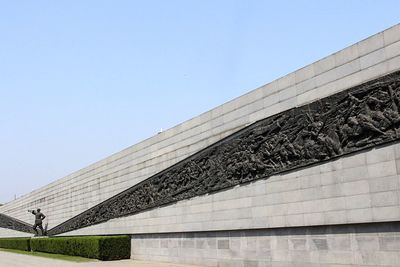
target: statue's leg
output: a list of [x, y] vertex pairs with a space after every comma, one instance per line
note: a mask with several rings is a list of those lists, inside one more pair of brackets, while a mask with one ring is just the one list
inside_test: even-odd
[[36, 222], [33, 226], [33, 230], [35, 231], [35, 236], [38, 236], [37, 226]]
[[41, 232], [41, 236], [44, 236], [44, 230], [42, 224], [39, 224], [38, 226]]

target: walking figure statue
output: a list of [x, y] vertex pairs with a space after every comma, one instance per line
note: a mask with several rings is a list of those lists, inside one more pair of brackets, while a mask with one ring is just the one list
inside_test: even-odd
[[28, 212], [33, 213], [31, 214], [35, 215], [35, 222], [33, 226], [33, 229], [35, 232], [36, 233], [35, 236], [39, 236], [39, 234], [37, 229], [38, 227], [41, 231], [41, 236], [44, 236], [45, 234], [42, 224], [44, 218], [46, 218], [46, 217], [41, 211], [39, 207], [36, 211], [34, 210], [28, 210]]

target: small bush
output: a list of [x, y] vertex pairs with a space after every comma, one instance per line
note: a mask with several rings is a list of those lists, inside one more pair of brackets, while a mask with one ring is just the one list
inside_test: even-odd
[[87, 237], [61, 237], [45, 238], [31, 239], [31, 247], [32, 251], [44, 252], [74, 256], [78, 256], [103, 260], [109, 260], [130, 259], [130, 240], [129, 236], [89, 236]]
[[13, 249], [26, 251], [30, 251], [30, 238], [0, 238], [0, 248]]

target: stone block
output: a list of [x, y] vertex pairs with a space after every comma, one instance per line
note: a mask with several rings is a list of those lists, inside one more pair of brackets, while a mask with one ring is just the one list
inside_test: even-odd
[[181, 246], [183, 248], [193, 248], [195, 247], [195, 243], [193, 239], [184, 239], [183, 241], [182, 239]]
[[[288, 188], [292, 188], [293, 184], [288, 180], [289, 181], [282, 181], [276, 180], [278, 181], [272, 181], [268, 183], [265, 189], [266, 191], [266, 193], [275, 193], [279, 192], [288, 191]], [[298, 182], [295, 182], [295, 186], [297, 187], [298, 186]], [[296, 189], [298, 188], [294, 188], [292, 189]]]
[[334, 172], [324, 172], [320, 174], [321, 184], [321, 190], [324, 186], [331, 185], [335, 184], [339, 182], [339, 178], [341, 178]]
[[310, 259], [310, 254], [308, 250], [303, 250], [305, 251], [289, 251], [289, 256], [288, 261], [297, 266], [303, 267], [307, 267], [305, 266], [309, 265]]
[[332, 94], [341, 90], [347, 89], [360, 84], [362, 82], [362, 78], [360, 72], [356, 72], [341, 78], [335, 81], [336, 87], [335, 91], [332, 92], [331, 94]]
[[281, 216], [283, 215], [279, 216], [273, 216], [267, 217], [269, 222], [270, 227], [282, 227], [286, 226], [286, 220], [285, 216]]
[[251, 260], [246, 260], [244, 261], [243, 262], [243, 267], [260, 267], [259, 265], [259, 261]]
[[288, 214], [302, 214], [304, 212], [303, 207], [303, 203], [301, 202], [291, 202], [293, 203], [289, 203], [287, 204], [288, 210]]
[[313, 90], [310, 90], [298, 95], [297, 97], [297, 101], [298, 105], [303, 105], [312, 101], [315, 99], [315, 95], [317, 91], [316, 89], [311, 89]]
[[346, 210], [346, 216], [347, 220], [345, 220], [349, 223], [353, 223], [370, 222], [373, 220], [373, 213], [371, 208], [365, 208], [361, 209], [354, 209]]
[[275, 80], [261, 87], [260, 88], [263, 94], [264, 99], [265, 98], [269, 96], [278, 92], [278, 85], [277, 80]]
[[315, 77], [316, 86], [317, 88], [334, 81], [338, 79], [336, 69], [333, 69], [326, 72], [322, 73], [319, 75]]
[[249, 113], [248, 110], [248, 106], [244, 106], [223, 115], [223, 119], [225, 123], [229, 123], [229, 122], [237, 120], [237, 119], [243, 117], [241, 116], [245, 116]]
[[[265, 195], [257, 197], [254, 197], [253, 204], [254, 205], [267, 205], [281, 203], [288, 203], [296, 201], [300, 199], [301, 199], [301, 193], [299, 190], [291, 192], [275, 193], [269, 193]], [[292, 193], [294, 194], [289, 194]]]
[[366, 55], [360, 58], [360, 63], [361, 69], [366, 69], [379, 63], [385, 61], [386, 57], [385, 49], [384, 48], [380, 48], [382, 49], [377, 50]]
[[303, 94], [303, 93], [316, 88], [315, 78], [312, 78], [305, 80], [297, 84], [296, 85], [296, 95], [298, 95]]
[[289, 250], [301, 250], [303, 251], [307, 249], [307, 239], [305, 238], [289, 238]]
[[287, 99], [281, 102], [280, 103], [280, 107], [282, 111], [290, 109], [297, 106], [297, 97], [293, 97], [288, 99]]
[[336, 197], [338, 198], [333, 198], [323, 199], [322, 201], [322, 205], [320, 204], [322, 207], [322, 211], [329, 211], [342, 210], [346, 209], [346, 198], [344, 197]]
[[361, 68], [360, 59], [354, 59], [354, 60], [337, 67], [335, 70], [336, 70], [337, 79], [347, 76], [356, 72], [360, 71]]
[[326, 238], [311, 238], [310, 247], [310, 249], [317, 250], [328, 250], [328, 242]]
[[309, 188], [301, 190], [301, 194], [302, 198], [301, 199], [305, 201], [312, 200], [318, 200], [322, 198], [322, 192], [321, 192], [319, 187], [312, 187], [314, 188]]
[[278, 88], [279, 91], [284, 90], [282, 89], [288, 88], [295, 85], [295, 73], [291, 73], [282, 77], [277, 80]]
[[[196, 205], [190, 205], [189, 208], [191, 213], [202, 213], [209, 212], [212, 208], [212, 204], [210, 201], [209, 203], [205, 203]], [[175, 210], [171, 210], [171, 212], [175, 213]]]
[[229, 239], [225, 239], [223, 240], [218, 240], [217, 243], [217, 248], [220, 249], [229, 249], [230, 247], [229, 243]]
[[303, 214], [304, 218], [304, 224], [307, 225], [323, 225], [325, 222], [325, 217], [323, 213], [321, 211], [320, 213], [316, 212], [317, 213], [307, 213]]
[[361, 194], [363, 195], [359, 195], [349, 196], [345, 197], [346, 207], [347, 210], [358, 209], [363, 208], [367, 208], [372, 206], [371, 195], [369, 194]]
[[248, 198], [244, 198], [229, 200], [225, 201], [215, 202], [213, 204], [213, 210], [221, 210], [237, 208], [246, 208], [251, 207], [251, 199], [249, 196]]
[[400, 261], [400, 254], [396, 251], [377, 251], [376, 254], [377, 263], [380, 265], [385, 266], [398, 266], [398, 265]]
[[374, 221], [382, 221], [395, 220], [399, 220], [400, 216], [400, 208], [397, 206], [392, 206], [390, 207], [374, 207], [372, 208], [373, 218]]
[[305, 201], [301, 202], [303, 203], [303, 209], [304, 213], [310, 213], [319, 212], [323, 212], [325, 208], [323, 204], [325, 200], [321, 199], [317, 201], [315, 200]]
[[369, 193], [369, 186], [368, 181], [364, 180], [362, 180], [358, 181], [345, 183], [342, 184], [342, 191], [345, 196], [346, 196]]
[[333, 55], [335, 60], [336, 66], [340, 66], [346, 63], [354, 60], [358, 58], [359, 56], [358, 49], [358, 45], [356, 44], [342, 50], [338, 52]]
[[399, 251], [400, 254], [400, 236], [380, 236], [379, 239], [379, 244], [380, 250], [389, 251]]
[[311, 63], [311, 65], [308, 65], [300, 69], [295, 72], [295, 83], [298, 84], [302, 82], [312, 78], [314, 75], [314, 67]]
[[279, 102], [279, 95], [278, 93], [274, 93], [269, 95], [262, 99], [264, 100], [263, 105], [264, 107], [268, 107], [273, 105]]
[[266, 228], [270, 227], [270, 223], [268, 217], [254, 217], [254, 215], [251, 219], [251, 223], [249, 227], [249, 228], [256, 229], [262, 228]]
[[400, 39], [400, 25], [398, 24], [388, 29], [383, 32], [384, 40], [384, 42], [386, 46], [395, 42], [399, 41]]
[[371, 150], [366, 153], [366, 160], [368, 164], [373, 164], [375, 163], [389, 161], [395, 159], [395, 151], [393, 146], [387, 146], [380, 148]]
[[368, 179], [369, 175], [368, 170], [366, 167], [367, 166], [359, 166], [357, 167], [351, 168], [347, 168], [343, 169], [340, 173], [341, 179], [343, 182], [349, 182], [361, 180], [366, 179]]
[[329, 96], [340, 91], [341, 90], [346, 89], [347, 88], [342, 88], [338, 86], [341, 85], [337, 82], [342, 80], [343, 79], [338, 79], [340, 80], [335, 80], [319, 87], [318, 88], [316, 96], [314, 100], [318, 98], [321, 98]]
[[393, 72], [400, 69], [400, 56], [396, 56], [398, 57], [395, 57], [391, 59], [386, 62], [386, 68], [387, 72]]
[[314, 74], [317, 75], [321, 74], [334, 68], [335, 68], [336, 65], [334, 56], [328, 56], [314, 63], [313, 64], [314, 70]]
[[282, 111], [280, 104], [281, 103], [277, 103], [275, 104], [270, 106], [266, 108], [265, 107], [265, 111], [266, 117], [271, 116], [278, 113]]
[[384, 192], [372, 193], [372, 205], [373, 207], [390, 206], [396, 206], [399, 204], [398, 195], [398, 191], [388, 191]]
[[[306, 188], [319, 187], [321, 184], [320, 176], [319, 174], [315, 174], [315, 175], [304, 176], [300, 177], [301, 188]], [[287, 183], [291, 183], [290, 179], [289, 181], [288, 179]]]
[[265, 111], [266, 110], [262, 109], [258, 111], [250, 114], [249, 117], [249, 122], [252, 123], [256, 122], [262, 119], [266, 118]]
[[368, 174], [369, 172], [371, 178], [376, 178], [381, 177], [392, 176], [397, 174], [396, 163], [393, 159], [392, 161], [380, 162], [381, 163], [371, 164], [367, 165], [368, 170]]
[[378, 33], [358, 43], [358, 46], [359, 56], [362, 56], [384, 47], [384, 44], [383, 33]]
[[289, 227], [294, 226], [300, 226], [304, 225], [304, 218], [303, 214], [292, 214], [290, 215], [286, 215], [285, 219], [286, 223], [285, 225]]
[[388, 59], [399, 56], [400, 54], [400, 41], [397, 42], [385, 47], [385, 52], [387, 60]]
[[388, 72], [388, 66], [387, 68], [388, 63], [387, 62], [383, 62], [375, 65], [366, 69], [364, 69], [360, 72], [361, 78], [362, 81], [364, 82], [369, 81], [375, 78], [382, 76]]
[[293, 86], [286, 88], [278, 92], [278, 100], [281, 102], [290, 98], [292, 98], [296, 96], [296, 87], [294, 84]]
[[345, 235], [330, 235], [328, 238], [328, 246], [331, 250], [336, 251], [351, 251], [351, 241], [349, 236]]
[[[226, 220], [228, 219], [233, 220], [238, 219], [251, 218], [252, 214], [252, 209], [248, 208], [244, 208], [240, 209], [236, 209], [226, 210], [215, 212], [214, 211], [211, 217], [212, 220]], [[207, 221], [207, 216], [205, 216], [205, 217]]]
[[353, 260], [353, 256], [354, 256], [353, 252], [347, 251], [331, 251], [327, 250], [329, 251], [320, 251], [320, 255], [319, 260], [320, 258], [320, 263], [324, 263], [328, 264], [325, 266], [346, 266], [346, 264], [351, 263]]
[[379, 251], [379, 241], [378, 236], [359, 236], [355, 238], [358, 250]]
[[246, 115], [251, 115], [251, 114], [256, 112], [262, 110], [264, 106], [263, 107], [264, 103], [264, 99], [262, 98], [260, 98], [249, 104], [248, 105], [248, 114]]
[[375, 192], [380, 192], [394, 190], [399, 189], [399, 181], [397, 176], [389, 176], [385, 177], [372, 179], [367, 182], [369, 182], [370, 192], [374, 193]]

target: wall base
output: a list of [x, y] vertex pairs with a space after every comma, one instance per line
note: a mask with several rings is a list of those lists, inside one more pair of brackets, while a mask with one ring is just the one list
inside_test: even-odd
[[132, 235], [132, 259], [172, 262], [207, 266], [230, 267], [303, 266], [400, 266], [400, 222], [386, 222], [384, 223], [376, 223], [286, 228], [208, 232], [182, 233], [148, 234]]

